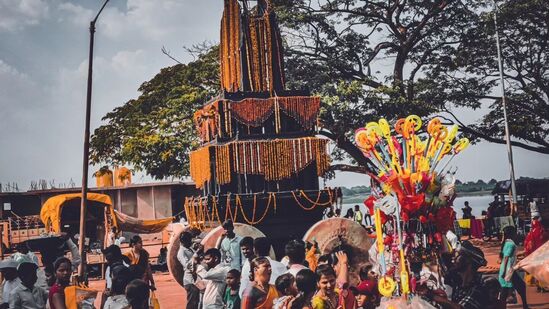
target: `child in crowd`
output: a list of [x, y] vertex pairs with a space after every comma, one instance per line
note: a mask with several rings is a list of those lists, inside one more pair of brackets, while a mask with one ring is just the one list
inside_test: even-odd
[[128, 284], [125, 291], [126, 298], [129, 304], [131, 309], [149, 309], [149, 305], [150, 289], [149, 285], [144, 281], [140, 279], [135, 279]]
[[312, 299], [316, 291], [317, 283], [317, 277], [315, 273], [309, 269], [304, 269], [297, 273], [295, 281], [298, 292], [296, 298], [292, 300], [288, 306], [288, 309], [313, 309], [312, 303]]
[[241, 304], [241, 300], [239, 295], [240, 281], [241, 272], [235, 269], [231, 269], [227, 274], [226, 279], [226, 284], [227, 286], [224, 295], [224, 304], [226, 309], [239, 309]]
[[274, 300], [273, 309], [287, 309], [287, 306], [290, 300], [297, 295], [298, 291], [295, 285], [295, 279], [293, 275], [289, 273], [285, 273], [277, 278], [275, 282], [275, 286], [278, 292], [280, 297]]
[[380, 299], [377, 287], [376, 281], [372, 280], [364, 280], [353, 290], [355, 290], [358, 309], [373, 309], [377, 307]]

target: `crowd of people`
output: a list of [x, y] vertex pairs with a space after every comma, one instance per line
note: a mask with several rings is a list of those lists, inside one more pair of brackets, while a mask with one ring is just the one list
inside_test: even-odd
[[360, 205], [354, 205], [354, 208], [349, 208], [343, 216], [341, 212], [342, 208], [340, 207], [331, 207], [327, 208], [324, 214], [324, 218], [337, 218], [339, 217], [353, 220], [361, 225], [366, 226], [372, 226], [373, 224], [371, 215], [366, 208], [364, 214], [360, 209]]
[[177, 257], [184, 269], [183, 280], [187, 296], [186, 308], [217, 308], [273, 308], [277, 309], [294, 308], [338, 308], [342, 305], [346, 308], [375, 308], [377, 300], [379, 300], [375, 282], [367, 278], [356, 287], [349, 285], [349, 268], [347, 254], [343, 252], [335, 252], [334, 257], [328, 256], [317, 258], [307, 252], [317, 250], [313, 245], [307, 248], [307, 244], [301, 240], [292, 240], [285, 245], [285, 257], [281, 262], [270, 257], [271, 243], [267, 237], [252, 238], [235, 235], [233, 223], [229, 220], [223, 223], [225, 233], [218, 243], [217, 248], [211, 248], [205, 251], [191, 231], [183, 232], [180, 237], [180, 247]]
[[[378, 279], [380, 275], [372, 264], [364, 265], [360, 270], [360, 282], [351, 282], [349, 278], [349, 260], [346, 252], [341, 251], [326, 255], [309, 254], [316, 251], [315, 246], [299, 240], [292, 240], [285, 245], [285, 256], [280, 262], [269, 257], [270, 243], [266, 237], [253, 238], [235, 235], [232, 222], [228, 221], [223, 224], [225, 232], [217, 247], [204, 251], [193, 232], [182, 232], [180, 239], [181, 245], [177, 256], [184, 269], [183, 280], [187, 294], [187, 308], [260, 308], [288, 309], [377, 308], [385, 299], [378, 290]], [[418, 274], [415, 295], [436, 308], [505, 308], [508, 295], [517, 290], [523, 301], [524, 308], [528, 307], [525, 294], [524, 283], [516, 273], [510, 270], [516, 258], [515, 231], [510, 226], [505, 231], [501, 249], [502, 269], [498, 277], [483, 277], [478, 268], [487, 264], [483, 251], [466, 240], [457, 244], [454, 251], [443, 253], [441, 264], [425, 264]]]
[[[360, 267], [359, 280], [351, 281], [349, 275], [350, 263], [347, 252], [339, 251], [320, 256], [317, 245], [296, 239], [288, 242], [284, 248], [284, 258], [279, 261], [272, 256], [271, 241], [265, 237], [253, 238], [235, 233], [233, 221], [229, 220], [221, 224], [224, 232], [214, 247], [206, 250], [201, 244], [200, 232], [191, 229], [180, 233], [177, 258], [183, 269], [181, 280], [186, 292], [186, 308], [221, 309], [239, 308], [248, 309], [298, 309], [375, 308], [388, 299], [383, 297], [378, 289], [379, 272], [373, 263]], [[451, 251], [442, 254], [440, 263], [424, 263], [419, 271], [412, 274], [415, 278], [414, 295], [429, 303], [436, 308], [469, 308], [496, 309], [505, 308], [507, 301], [516, 291], [522, 299], [523, 307], [528, 309], [525, 283], [512, 268], [517, 258], [517, 229], [510, 226], [504, 229], [500, 253], [501, 267], [497, 277], [483, 277], [478, 270], [487, 263], [482, 250], [467, 241], [458, 242]], [[37, 257], [24, 246], [19, 247], [17, 253], [0, 262], [0, 270], [4, 280], [1, 293], [0, 309], [17, 308], [39, 308], [62, 309], [71, 307], [66, 303], [65, 291], [72, 283], [71, 277], [80, 262], [76, 245], [67, 235], [63, 235], [72, 257], [68, 258], [60, 251], [51, 265], [45, 264], [44, 270], [40, 269]], [[143, 240], [136, 234], [130, 240], [130, 250], [123, 254], [118, 242], [114, 238], [112, 244], [103, 250], [107, 265], [105, 275], [105, 289], [101, 298], [101, 309], [138, 309], [151, 308], [151, 297], [156, 289], [148, 253], [143, 247]], [[369, 219], [357, 206], [348, 218], [363, 224]], [[530, 253], [542, 244], [535, 235], [525, 242], [525, 250]], [[539, 226], [535, 224], [533, 232], [539, 234]]]
[[[78, 248], [72, 239], [67, 234], [63, 233], [60, 238], [65, 242], [58, 248], [53, 248], [43, 253], [42, 258], [43, 267], [39, 267], [38, 257], [23, 243], [17, 247], [17, 252], [0, 262], [0, 270], [3, 280], [1, 287], [0, 309], [60, 309], [75, 308], [77, 298], [73, 299], [69, 302], [66, 296], [67, 287], [75, 285], [76, 279], [73, 275], [81, 262]], [[110, 309], [149, 309], [151, 293], [155, 290], [155, 285], [147, 251], [143, 249], [143, 243], [141, 237], [136, 235], [130, 239], [131, 250], [123, 255], [118, 243], [114, 243], [103, 250], [107, 265], [105, 276], [106, 284], [102, 299], [101, 308]], [[77, 308], [87, 308], [84, 301]], [[65, 256], [65, 248], [69, 249], [70, 255]], [[93, 307], [94, 296], [92, 297], [89, 309]]]

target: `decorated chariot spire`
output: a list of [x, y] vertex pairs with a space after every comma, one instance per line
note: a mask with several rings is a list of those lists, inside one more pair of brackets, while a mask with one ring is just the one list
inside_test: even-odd
[[230, 92], [269, 92], [273, 94], [284, 90], [284, 65], [282, 41], [275, 14], [271, 8], [270, 1], [260, 0], [255, 7], [250, 8], [248, 2], [250, 1], [224, 0], [225, 5], [221, 25], [220, 49], [221, 83], [223, 91]]

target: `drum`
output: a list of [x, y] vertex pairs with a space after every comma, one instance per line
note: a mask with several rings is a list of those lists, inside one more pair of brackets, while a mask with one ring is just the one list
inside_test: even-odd
[[360, 268], [364, 265], [368, 263], [369, 259], [368, 251], [374, 242], [374, 239], [371, 238], [364, 227], [352, 220], [343, 218], [330, 218], [318, 222], [309, 229], [303, 238], [303, 240], [310, 243], [317, 242], [321, 255], [331, 254], [341, 250], [347, 251], [349, 256], [350, 276], [350, 283], [355, 286], [360, 282], [359, 275]]

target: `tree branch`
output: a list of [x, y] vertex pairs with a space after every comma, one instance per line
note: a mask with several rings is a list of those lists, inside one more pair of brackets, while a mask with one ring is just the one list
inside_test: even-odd
[[369, 169], [363, 166], [350, 165], [346, 164], [333, 164], [335, 165], [331, 165], [330, 170], [332, 171], [351, 172], [357, 173], [366, 174], [370, 173]]
[[162, 46], [161, 50], [163, 54], [164, 54], [168, 57], [174, 61], [179, 64], [184, 64], [172, 56], [168, 50], [166, 50], [165, 46]]

